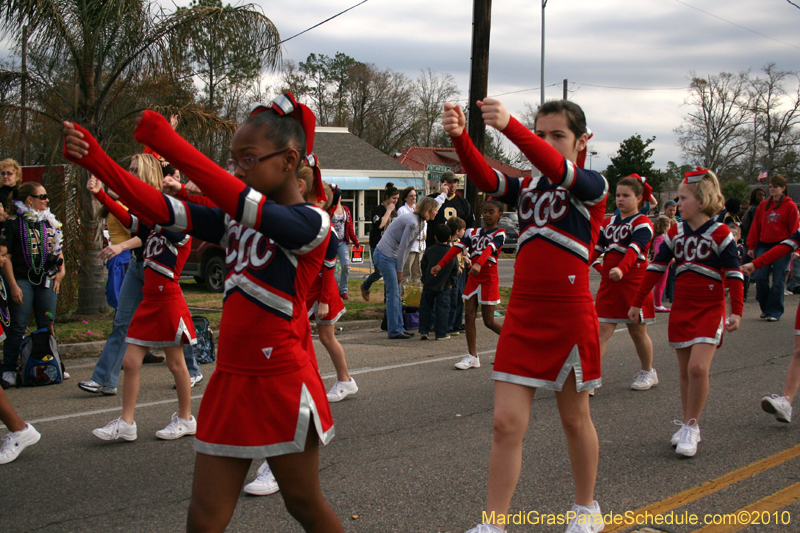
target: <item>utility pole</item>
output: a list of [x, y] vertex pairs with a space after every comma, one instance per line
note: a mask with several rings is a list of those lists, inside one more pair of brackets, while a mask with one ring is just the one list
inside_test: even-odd
[[[483, 154], [485, 147], [485, 125], [482, 118], [482, 114], [475, 101], [486, 99], [488, 89], [489, 49], [491, 22], [491, 0], [473, 0], [473, 30], [469, 98], [467, 131], [476, 148]], [[477, 188], [468, 178], [465, 187], [466, 198], [472, 207], [475, 214], [479, 213], [478, 196]]]
[[542, 12], [541, 35], [541, 61], [540, 84], [540, 105], [544, 104], [545, 98], [545, 28], [545, 9], [548, 0], [542, 0]]
[[568, 81], [569, 80], [565, 79], [563, 81], [563, 98], [564, 100], [568, 100]]
[[26, 141], [27, 119], [27, 54], [28, 26], [24, 25], [22, 31], [21, 56], [21, 72], [22, 76], [21, 89], [21, 111], [20, 148], [20, 164], [26, 166]]

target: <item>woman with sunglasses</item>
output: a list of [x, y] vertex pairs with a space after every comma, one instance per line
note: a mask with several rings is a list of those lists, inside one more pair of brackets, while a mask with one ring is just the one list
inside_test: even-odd
[[18, 162], [13, 159], [10, 158], [0, 161], [0, 222], [4, 222], [8, 217], [7, 211], [8, 207], [7, 202], [13, 192], [17, 190], [22, 181], [22, 170]]
[[[33, 182], [23, 183], [12, 195], [9, 216], [4, 229], [8, 245], [8, 260], [2, 268], [9, 291], [9, 305], [10, 321], [5, 342], [2, 370], [2, 379], [7, 384], [14, 385], [19, 356], [19, 348], [30, 318], [31, 311], [35, 314], [37, 329], [46, 328], [55, 317], [57, 300], [61, 281], [65, 274], [62, 250], [63, 236], [60, 223], [50, 211], [47, 192], [41, 184]], [[64, 373], [65, 380], [70, 375]]]

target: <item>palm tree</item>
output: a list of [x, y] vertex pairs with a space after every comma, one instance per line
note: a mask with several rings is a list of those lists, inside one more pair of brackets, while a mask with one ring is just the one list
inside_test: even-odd
[[[253, 4], [234, 7], [195, 4], [190, 8], [167, 12], [154, 0], [3, 0], [0, 4], [0, 33], [20, 45], [26, 32], [30, 64], [27, 70], [0, 70], [0, 93], [6, 94], [11, 88], [24, 86], [34, 97], [23, 106], [21, 102], [0, 101], [0, 117], [16, 116], [21, 110], [55, 124], [65, 119], [75, 121], [86, 127], [103, 146], [122, 121], [128, 121], [146, 107], [168, 112], [180, 111], [182, 121], [209, 131], [232, 128], [232, 124], [216, 116], [212, 110], [189, 106], [176, 109], [157, 101], [146, 101], [153, 95], [136, 92], [144, 79], [151, 80], [165, 74], [178, 85], [181, 79], [193, 74], [192, 65], [183, 54], [176, 54], [176, 38], [190, 40], [194, 30], [201, 32], [207, 28], [217, 26], [242, 28], [259, 47], [246, 49], [254, 56], [248, 59], [263, 68], [275, 68], [280, 62], [280, 39], [277, 27]], [[89, 193], [84, 188], [86, 176], [82, 174], [75, 183], [80, 225], [80, 237], [72, 235], [67, 244], [77, 253], [79, 271], [78, 314], [105, 311], [103, 265], [98, 256], [98, 219]], [[232, 34], [230, 42], [234, 43], [237, 36]]]

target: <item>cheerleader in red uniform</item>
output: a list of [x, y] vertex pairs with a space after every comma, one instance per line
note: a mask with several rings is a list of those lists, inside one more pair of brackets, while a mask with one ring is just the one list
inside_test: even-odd
[[430, 271], [436, 276], [442, 268], [464, 251], [468, 252], [472, 264], [464, 290], [466, 338], [469, 352], [454, 366], [461, 370], [481, 367], [477, 352], [477, 341], [476, 320], [478, 307], [480, 303], [484, 325], [497, 334], [501, 334], [502, 324], [494, 320], [495, 306], [500, 303], [499, 280], [497, 261], [506, 237], [505, 230], [498, 228], [497, 224], [503, 213], [503, 204], [495, 200], [489, 200], [482, 206], [482, 214], [485, 228], [479, 229], [471, 228], [467, 230], [462, 239], [454, 244], [445, 256]]
[[[583, 169], [588, 134], [582, 108], [567, 100], [546, 102], [537, 112], [534, 134], [508, 114], [503, 105], [493, 98], [479, 102], [485, 123], [506, 135], [543, 175], [539, 177], [512, 178], [492, 169], [465, 133], [465, 117], [459, 105], [446, 103], [442, 124], [451, 137], [469, 178], [479, 188], [504, 203], [518, 206], [520, 237], [513, 287], [497, 349], [492, 378], [495, 382], [494, 429], [490, 460], [486, 516], [506, 516], [521, 471], [523, 439], [530, 419], [532, 402], [537, 387], [555, 390], [561, 420], [565, 431], [576, 490], [574, 516], [566, 531], [594, 533], [604, 529], [600, 508], [593, 496], [599, 456], [597, 435], [591, 419], [588, 390], [601, 386], [597, 317], [589, 285], [588, 260], [604, 217], [608, 183], [599, 173]], [[471, 532], [500, 532], [495, 524], [481, 524]]]
[[341, 524], [321, 492], [318, 470], [319, 441], [328, 444], [335, 433], [323, 382], [315, 364], [304, 298], [320, 269], [330, 229], [329, 215], [317, 207], [304, 202], [296, 184], [297, 172], [313, 143], [315, 116], [286, 92], [268, 105], [258, 105], [233, 136], [229, 174], [181, 138], [159, 114], [145, 111], [134, 133], [137, 140], [155, 149], [195, 183], [218, 208], [183, 202], [148, 188], [119, 168], [100, 148], [90, 134], [75, 124], [65, 123], [65, 155], [106, 180], [129, 207], [172, 230], [186, 232], [206, 241], [227, 244], [225, 296], [220, 330], [218, 360], [199, 409], [195, 448], [197, 452], [187, 532], [224, 531], [230, 520], [252, 459], [266, 457], [281, 488], [285, 505], [306, 531], [341, 533]]
[[93, 430], [92, 434], [103, 440], [122, 440], [131, 441], [137, 439], [137, 428], [134, 419], [135, 407], [141, 383], [140, 370], [148, 348], [164, 348], [168, 366], [174, 376], [178, 398], [178, 412], [174, 414], [170, 423], [165, 429], [156, 432], [157, 437], [168, 441], [196, 433], [196, 421], [191, 414], [191, 381], [183, 354], [183, 343], [196, 344], [195, 331], [190, 313], [179, 284], [180, 274], [191, 249], [191, 237], [161, 228], [144, 218], [132, 214], [110, 198], [102, 189], [98, 180], [93, 176], [87, 181], [87, 188], [99, 202], [144, 244], [144, 275], [143, 298], [130, 323], [125, 340], [128, 346], [123, 361], [124, 376], [122, 416], [103, 427]]
[[[682, 426], [672, 437], [671, 442], [678, 454], [690, 457], [696, 455], [697, 445], [701, 440], [698, 422], [708, 393], [710, 365], [717, 348], [721, 344], [724, 330], [735, 331], [739, 326], [743, 309], [743, 277], [739, 262], [736, 242], [727, 226], [711, 219], [723, 206], [723, 198], [716, 175], [708, 169], [699, 169], [688, 173], [678, 192], [682, 222], [671, 227], [666, 234], [664, 243], [645, 274], [628, 314], [629, 319], [637, 323], [641, 321], [643, 300], [651, 297], [651, 290], [674, 258], [676, 267], [675, 301], [670, 314], [668, 332], [670, 346], [676, 349], [679, 365], [683, 420], [675, 422]], [[732, 315], [726, 320], [725, 285], [730, 288]]]
[[631, 174], [618, 182], [616, 192], [616, 205], [621, 214], [610, 217], [601, 230], [591, 261], [595, 261], [600, 254], [605, 254], [600, 271], [603, 277], [596, 298], [596, 308], [599, 322], [600, 350], [601, 361], [605, 354], [608, 341], [614, 333], [617, 324], [624, 322], [634, 343], [642, 368], [636, 375], [631, 390], [647, 390], [658, 383], [657, 373], [653, 368], [653, 346], [645, 324], [655, 322], [655, 310], [652, 295], [644, 300], [640, 323], [634, 323], [627, 317], [633, 297], [638, 289], [647, 267], [647, 255], [653, 235], [653, 227], [648, 217], [638, 211], [646, 193], [642, 178]]
[[[800, 306], [798, 306], [795, 323], [795, 349], [788, 368], [784, 388], [781, 395], [774, 394], [762, 398], [761, 406], [764, 411], [774, 416], [778, 422], [790, 423], [792, 414], [792, 403], [800, 386]], [[797, 254], [800, 247], [800, 231], [795, 231], [791, 236], [757, 258], [742, 267], [743, 275], [748, 276], [752, 275], [754, 271], [772, 263], [777, 259], [789, 253]]]

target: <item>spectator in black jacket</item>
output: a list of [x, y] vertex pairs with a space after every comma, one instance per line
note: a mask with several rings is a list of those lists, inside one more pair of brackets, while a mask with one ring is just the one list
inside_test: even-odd
[[450, 289], [456, 282], [458, 275], [458, 264], [457, 259], [453, 259], [434, 276], [431, 272], [432, 266], [436, 266], [450, 250], [449, 242], [451, 235], [450, 229], [445, 223], [435, 228], [434, 233], [435, 243], [427, 248], [421, 262], [423, 289], [421, 297], [419, 315], [419, 329], [422, 340], [426, 340], [430, 329], [432, 312], [435, 308], [435, 323], [434, 328], [437, 341], [449, 339], [448, 326], [450, 299]]
[[[446, 224], [447, 220], [453, 217], [459, 217], [466, 222], [466, 228], [472, 228], [474, 224], [473, 210], [468, 201], [463, 197], [456, 194], [459, 184], [459, 180], [454, 173], [449, 171], [443, 173], [440, 179], [442, 193], [447, 189], [447, 197], [439, 208], [438, 214], [433, 220], [428, 222], [428, 228], [426, 242], [427, 246], [432, 246], [435, 242], [435, 231], [438, 226]], [[435, 198], [440, 194], [435, 192], [428, 197]]]

